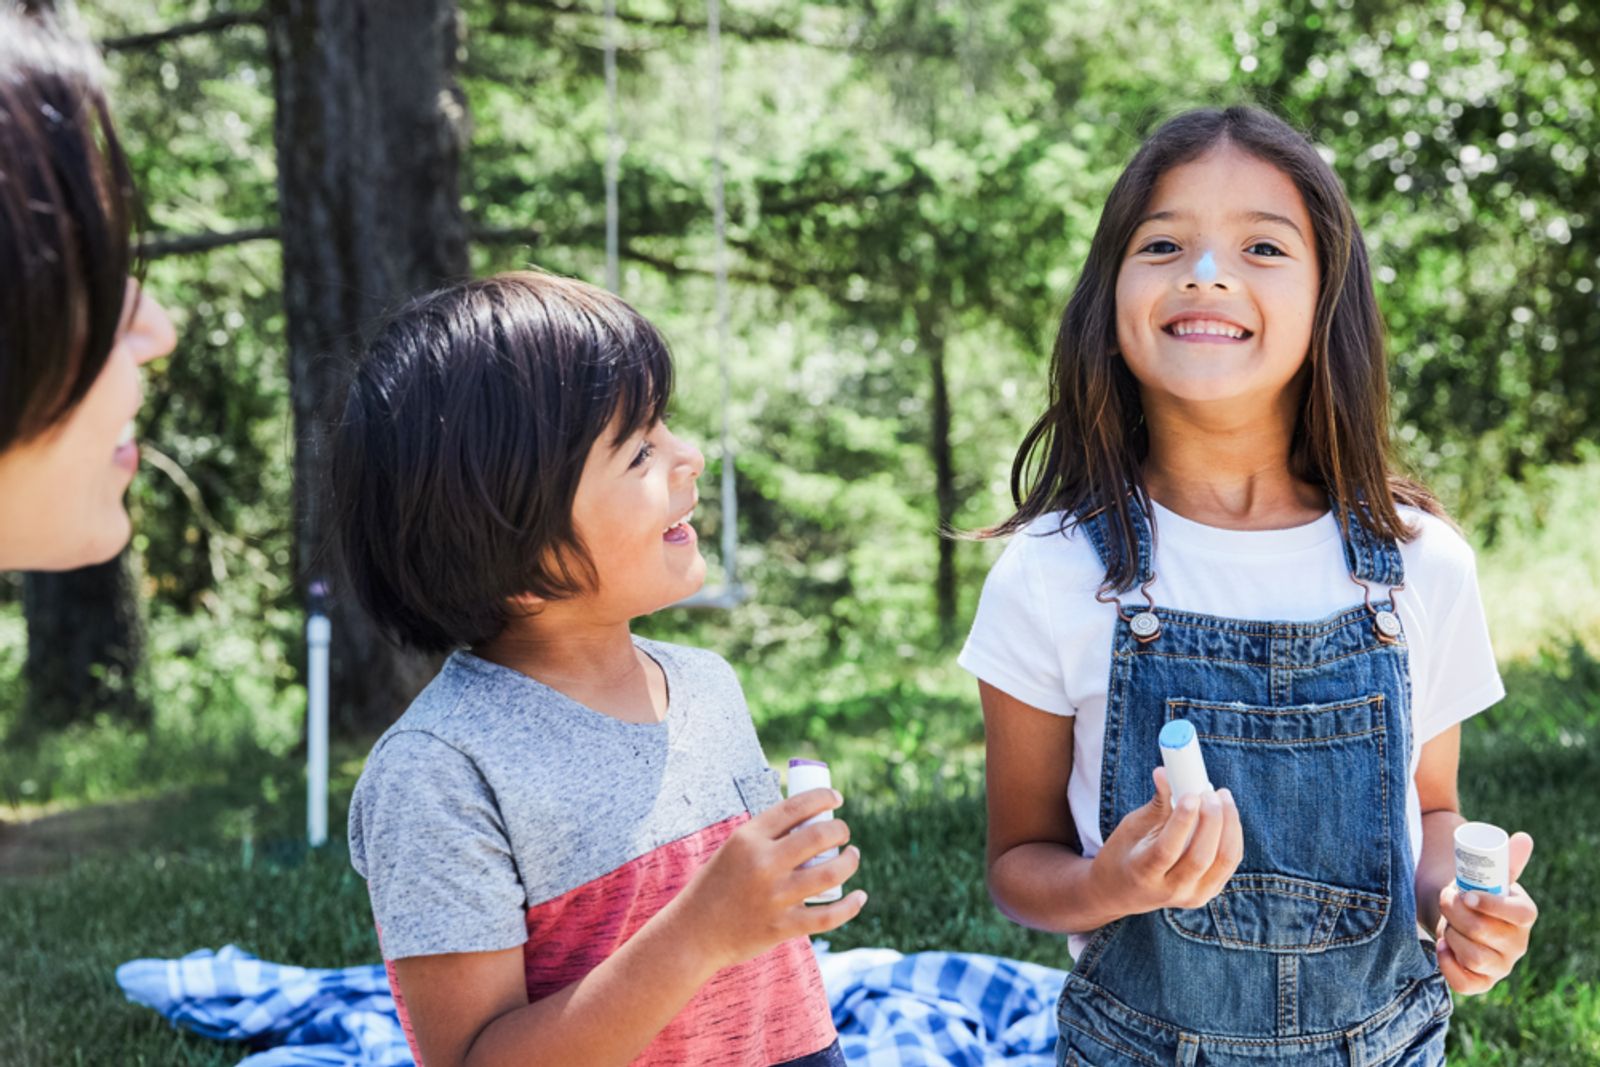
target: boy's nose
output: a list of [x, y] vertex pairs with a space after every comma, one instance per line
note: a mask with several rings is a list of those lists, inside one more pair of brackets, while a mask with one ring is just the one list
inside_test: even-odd
[[170, 354], [176, 346], [176, 332], [170, 317], [164, 307], [148, 294], [144, 293], [136, 280], [129, 279], [125, 307], [128, 311], [130, 318], [119, 343], [127, 348], [137, 364], [143, 364]]
[[692, 479], [697, 479], [703, 474], [706, 463], [705, 458], [700, 449], [690, 442], [685, 441], [680, 443], [684, 451], [683, 461]]

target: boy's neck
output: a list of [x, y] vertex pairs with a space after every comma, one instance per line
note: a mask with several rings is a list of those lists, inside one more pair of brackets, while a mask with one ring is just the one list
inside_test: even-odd
[[668, 701], [666, 681], [660, 666], [636, 648], [627, 622], [597, 623], [568, 618], [558, 620], [537, 616], [513, 620], [499, 635], [472, 650], [482, 658], [523, 673], [594, 710], [626, 722], [659, 722], [666, 716]]

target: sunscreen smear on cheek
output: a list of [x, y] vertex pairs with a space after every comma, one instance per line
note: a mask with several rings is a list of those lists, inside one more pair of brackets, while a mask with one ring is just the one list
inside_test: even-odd
[[1164, 726], [1159, 735], [1159, 744], [1174, 804], [1185, 796], [1192, 794], [1202, 795], [1213, 790], [1199, 745], [1197, 731], [1187, 719], [1175, 719]]
[[[832, 788], [830, 771], [826, 762], [792, 758], [789, 763], [787, 788], [789, 796], [820, 788]], [[833, 902], [842, 898], [842, 886], [835, 886], [805, 900], [808, 904]], [[807, 861], [801, 867], [811, 867], [831, 860], [839, 855], [838, 848], [830, 848]], [[831, 809], [806, 820], [796, 830], [817, 823], [832, 820], [834, 816]]]
[[1510, 882], [1509, 861], [1509, 836], [1504, 830], [1491, 824], [1479, 822], [1467, 822], [1456, 828], [1454, 835], [1454, 849], [1457, 885], [1461, 891], [1479, 891], [1498, 895], [1506, 892]]

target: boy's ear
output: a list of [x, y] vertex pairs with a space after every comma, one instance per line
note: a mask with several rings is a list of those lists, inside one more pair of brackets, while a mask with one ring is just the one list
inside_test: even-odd
[[530, 592], [516, 595], [508, 599], [507, 603], [514, 614], [526, 617], [536, 615], [548, 604], [547, 599]]

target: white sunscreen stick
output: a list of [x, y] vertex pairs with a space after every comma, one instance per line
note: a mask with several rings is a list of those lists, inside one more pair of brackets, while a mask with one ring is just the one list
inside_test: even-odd
[[[828, 766], [825, 762], [801, 759], [790, 759], [788, 771], [788, 796], [793, 796], [816, 788], [831, 788], [831, 775]], [[807, 904], [833, 902], [842, 898], [842, 887], [836, 886], [806, 899]], [[828, 861], [840, 855], [838, 848], [831, 848], [806, 861], [801, 867], [811, 867]], [[834, 816], [831, 809], [808, 819], [794, 829], [798, 829], [817, 823], [832, 820]]]
[[1166, 724], [1159, 733], [1159, 741], [1162, 758], [1166, 769], [1173, 803], [1190, 794], [1202, 795], [1212, 790], [1195, 729], [1187, 719], [1176, 719]]
[[1454, 848], [1457, 886], [1463, 891], [1476, 891], [1499, 895], [1505, 893], [1510, 881], [1509, 835], [1503, 830], [1491, 824], [1479, 822], [1468, 822], [1458, 827], [1454, 834]]

